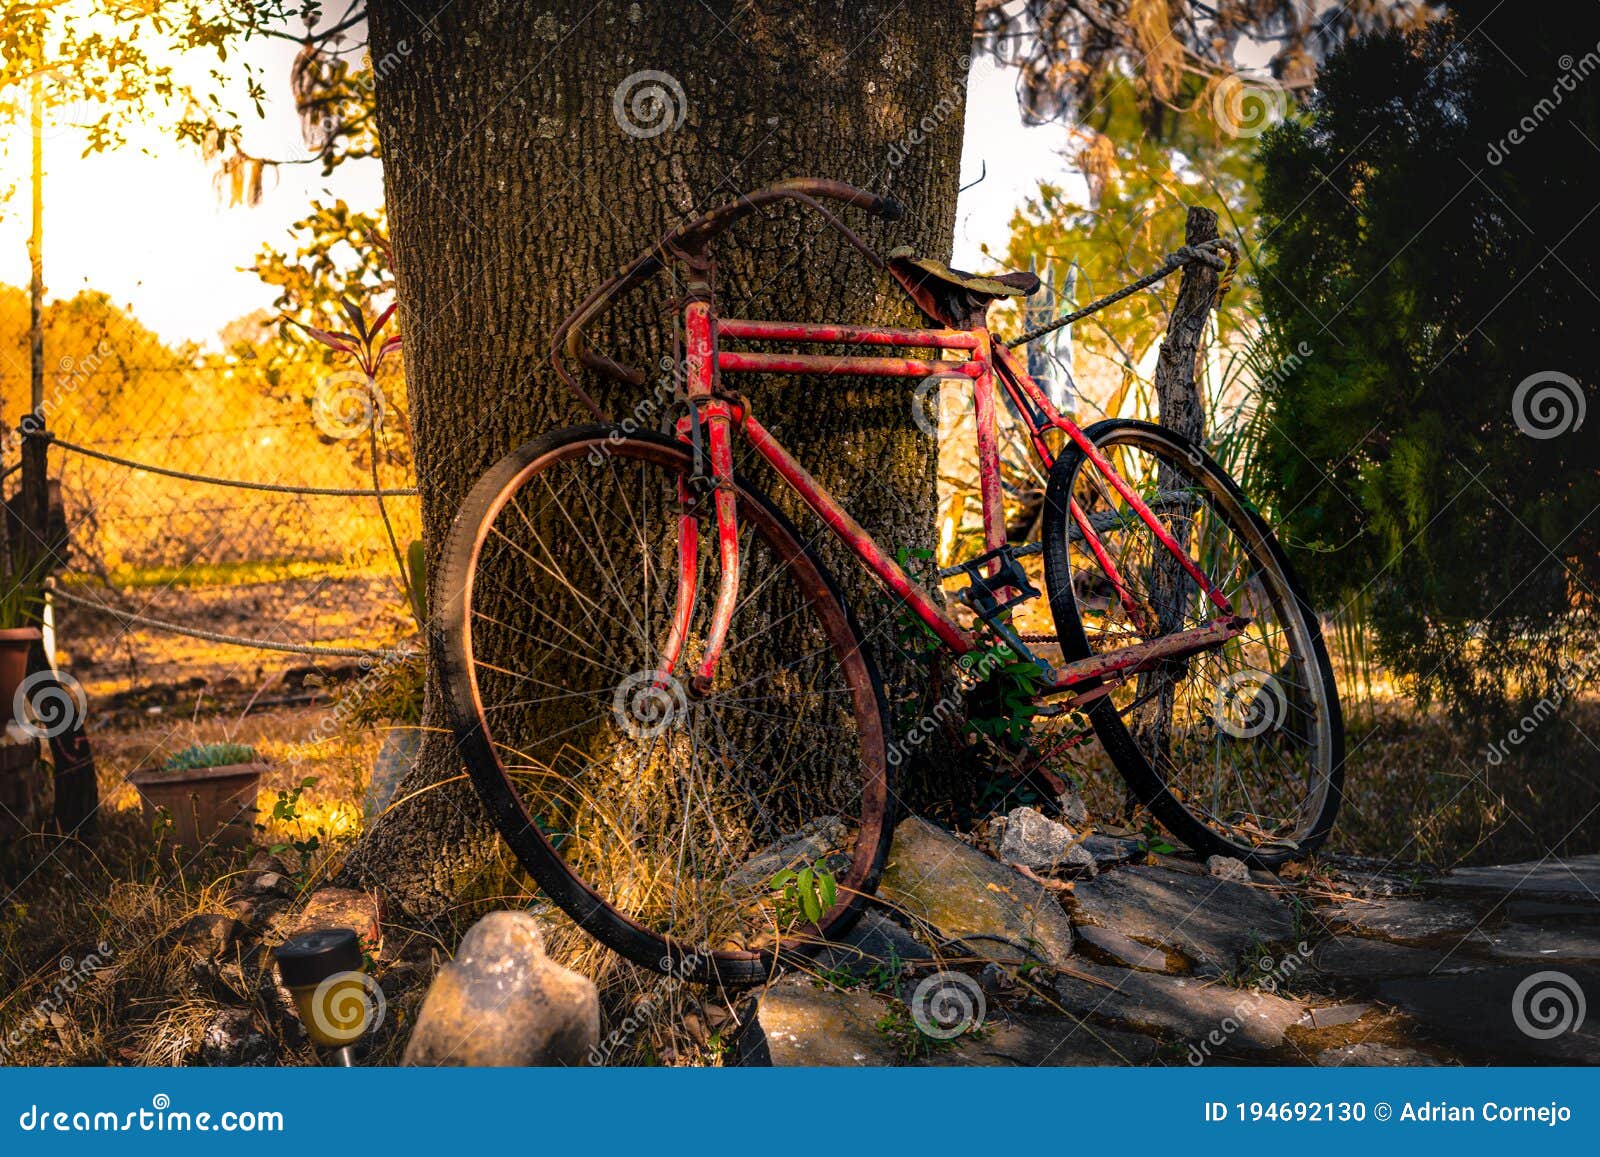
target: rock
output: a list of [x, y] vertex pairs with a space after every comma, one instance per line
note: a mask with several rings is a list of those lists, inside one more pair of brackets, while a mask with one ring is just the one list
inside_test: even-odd
[[1018, 962], [1031, 957], [1047, 965], [1059, 965], [1072, 954], [1073, 936], [1070, 920], [1052, 893], [917, 816], [900, 822], [879, 888], [880, 897], [949, 939], [962, 942], [974, 955], [1003, 962]]
[[1324, 1029], [1353, 1023], [1367, 1014], [1373, 1007], [1368, 1003], [1345, 1003], [1326, 1007], [1309, 1009], [1301, 1019], [1300, 1026], [1309, 1029]]
[[1422, 883], [1424, 890], [1456, 895], [1477, 895], [1496, 898], [1514, 896], [1521, 900], [1555, 900], [1579, 903], [1591, 908], [1600, 907], [1600, 853], [1557, 860], [1538, 861], [1511, 865], [1457, 869]]
[[1440, 1062], [1427, 1054], [1411, 1048], [1363, 1042], [1331, 1048], [1317, 1054], [1311, 1059], [1314, 1065], [1321, 1067], [1421, 1067], [1438, 1066]]
[[908, 1057], [894, 1034], [879, 1026], [888, 1016], [903, 1032], [911, 1014], [895, 1002], [863, 990], [845, 991], [817, 986], [800, 977], [789, 977], [762, 991], [738, 1041], [739, 1064], [749, 1066], [804, 1067], [1048, 1065], [1053, 1066], [1131, 1064], [1146, 1063], [1154, 1057], [1154, 1043], [1145, 1037], [1124, 1033], [1060, 1016], [1008, 1016], [989, 1019], [986, 1003], [983, 1032], [963, 1035], [947, 1042], [931, 1041]]
[[1148, 848], [1145, 842], [1139, 839], [1108, 836], [1100, 834], [1091, 834], [1084, 842], [1084, 848], [1094, 857], [1097, 868], [1102, 870], [1132, 861], [1142, 861], [1148, 854]]
[[441, 968], [421, 1006], [403, 1059], [407, 1066], [577, 1066], [587, 1064], [599, 1045], [599, 1007], [594, 983], [546, 958], [539, 922], [526, 912], [498, 911], [483, 917], [465, 934], [454, 961]]
[[1578, 967], [1541, 972], [1535, 964], [1492, 968], [1461, 975], [1441, 975], [1384, 981], [1377, 996], [1410, 1014], [1428, 1036], [1503, 1065], [1515, 1057], [1547, 1063], [1593, 1064], [1600, 1060], [1600, 1017], [1575, 1015], [1586, 1003], [1582, 996], [1600, 993], [1600, 970]]
[[1163, 947], [1217, 971], [1232, 971], [1246, 952], [1263, 944], [1285, 943], [1294, 937], [1294, 923], [1289, 909], [1266, 890], [1235, 882], [1172, 872], [1150, 867], [1129, 867], [1077, 884], [1072, 899], [1081, 923], [1091, 923], [1139, 941]]
[[1440, 952], [1349, 936], [1337, 936], [1318, 945], [1312, 955], [1312, 966], [1316, 971], [1366, 992], [1386, 978], [1425, 975], [1438, 971], [1448, 973], [1471, 972], [1482, 965], [1457, 953], [1447, 957]]
[[248, 862], [247, 871], [254, 873], [271, 872], [281, 875], [286, 874], [287, 869], [280, 858], [266, 851], [257, 851]]
[[1113, 929], [1084, 924], [1075, 926], [1079, 947], [1101, 962], [1152, 972], [1171, 972], [1166, 950], [1139, 943]]
[[348, 928], [356, 932], [365, 951], [377, 955], [382, 945], [381, 906], [377, 894], [355, 889], [322, 886], [313, 893], [292, 923], [288, 936], [320, 928]]
[[954, 1049], [933, 1051], [925, 1061], [929, 1066], [956, 1067], [1024, 1066], [1029, 1067], [1128, 1066], [1151, 1063], [1155, 1056], [1156, 1042], [1149, 1037], [1122, 1032], [1069, 1017], [1038, 1015], [1014, 1015], [990, 1020], [982, 1033], [960, 1038]]
[[857, 977], [866, 977], [873, 972], [898, 974], [904, 964], [922, 962], [932, 959], [932, 952], [891, 919], [876, 911], [867, 911], [841, 940], [832, 942], [815, 956], [814, 962], [819, 972], [846, 972]]
[[240, 937], [242, 926], [233, 916], [217, 913], [197, 913], [184, 922], [174, 933], [173, 943], [188, 949], [201, 959], [213, 961], [226, 957]]
[[1476, 928], [1480, 920], [1475, 910], [1465, 905], [1445, 901], [1408, 898], [1384, 898], [1373, 901], [1353, 901], [1321, 913], [1329, 923], [1354, 929], [1364, 935], [1380, 937], [1400, 944], [1424, 944], [1443, 937], [1459, 938]]
[[236, 1008], [222, 1008], [208, 1021], [201, 1035], [198, 1063], [205, 1066], [222, 1067], [258, 1066], [273, 1064], [276, 1059], [275, 1047], [250, 1009]]
[[1070, 827], [1049, 819], [1031, 807], [1018, 807], [994, 824], [998, 857], [1002, 862], [1023, 866], [1037, 873], [1046, 874], [1060, 871], [1093, 873], [1096, 869], [1095, 857], [1083, 846], [1083, 838]]
[[751, 1017], [739, 1034], [738, 1051], [741, 1066], [808, 1067], [894, 1066], [903, 1062], [895, 1042], [877, 1026], [890, 1009], [890, 1002], [867, 991], [844, 991], [816, 986], [802, 977], [790, 977], [767, 988], [758, 997]]
[[1474, 945], [1484, 947], [1496, 959], [1600, 964], [1600, 930], [1592, 927], [1539, 927], [1522, 924], [1511, 924], [1493, 931], [1480, 931], [1474, 938]]
[[1215, 878], [1247, 883], [1251, 880], [1250, 869], [1244, 862], [1236, 858], [1220, 855], [1211, 855], [1206, 862], [1208, 873]]
[[994, 962], [990, 962], [984, 965], [980, 978], [980, 985], [984, 992], [992, 996], [1011, 990], [1015, 985], [1015, 979], [1005, 968]]
[[739, 891], [757, 888], [785, 869], [812, 865], [843, 845], [849, 838], [849, 830], [838, 816], [822, 816], [809, 822], [795, 832], [784, 836], [775, 844], [755, 853], [743, 864], [729, 873], [728, 884]]
[[1058, 796], [1056, 801], [1064, 821], [1070, 827], [1079, 831], [1085, 830], [1090, 825], [1090, 816], [1087, 806], [1076, 792], [1068, 791]]
[[1286, 1030], [1299, 1022], [1307, 1006], [1261, 991], [1230, 988], [1188, 977], [1171, 977], [1125, 969], [1106, 968], [1079, 963], [1074, 968], [1092, 979], [1063, 975], [1056, 979], [1056, 992], [1065, 1012], [1120, 1028], [1169, 1036], [1189, 1043], [1201, 1057], [1189, 1061], [1197, 1065], [1213, 1057], [1267, 1051], [1280, 1047]]

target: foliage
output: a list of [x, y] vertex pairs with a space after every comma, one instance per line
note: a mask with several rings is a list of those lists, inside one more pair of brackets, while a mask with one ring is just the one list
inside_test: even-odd
[[424, 654], [419, 650], [399, 657], [383, 660], [342, 695], [337, 706], [337, 713], [342, 723], [357, 729], [401, 724], [414, 726], [420, 724], [425, 677]]
[[[296, 874], [301, 891], [307, 887], [316, 869], [315, 857], [328, 833], [325, 828], [319, 827], [311, 834], [293, 834], [285, 841], [271, 845], [268, 850], [276, 856], [290, 850], [296, 854]], [[305, 819], [300, 812], [301, 797], [305, 791], [318, 783], [318, 777], [306, 777], [294, 788], [278, 791], [271, 814], [271, 820], [287, 827], [302, 827]], [[260, 830], [265, 831], [267, 826], [258, 824]]]
[[[1308, 121], [1276, 129], [1265, 141], [1262, 203], [1268, 242], [1261, 297], [1283, 371], [1262, 382], [1267, 418], [1258, 477], [1270, 490], [1279, 527], [1322, 608], [1369, 598], [1379, 655], [1424, 702], [1441, 697], [1460, 718], [1478, 719], [1507, 698], [1535, 698], [1552, 683], [1564, 658], [1592, 645], [1597, 633], [1594, 591], [1600, 580], [1600, 444], [1580, 424], [1594, 400], [1592, 287], [1600, 278], [1592, 183], [1572, 158], [1600, 139], [1600, 87], [1560, 74], [1563, 51], [1600, 40], [1600, 19], [1591, 8], [1558, 27], [1509, 10], [1480, 17], [1477, 4], [1463, 4], [1456, 24], [1358, 42], [1326, 64]], [[1549, 408], [1541, 417], [1529, 392], [1541, 374]]]
[[1261, 70], [1289, 92], [1308, 89], [1320, 59], [1348, 38], [1382, 28], [1418, 26], [1429, 17], [1431, 5], [1413, 0], [1325, 4], [1310, 0], [1215, 0], [1203, 4], [1145, 0], [978, 0], [975, 36], [978, 45], [1020, 69], [1019, 96], [1025, 118], [1036, 123], [1085, 115], [1122, 89], [1131, 89], [1152, 124], [1167, 111], [1194, 108], [1241, 66], [1241, 58], [1268, 54]]
[[818, 860], [815, 864], [798, 870], [786, 869], [775, 874], [769, 882], [769, 887], [775, 895], [779, 923], [786, 925], [798, 918], [815, 924], [836, 904], [838, 887], [836, 876], [828, 868], [825, 860]]
[[255, 762], [258, 754], [250, 745], [228, 742], [196, 743], [173, 753], [165, 762], [164, 770], [174, 771], [233, 766]]

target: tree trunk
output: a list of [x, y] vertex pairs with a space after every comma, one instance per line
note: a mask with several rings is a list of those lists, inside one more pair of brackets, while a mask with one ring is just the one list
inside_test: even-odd
[[[1155, 379], [1161, 423], [1202, 446], [1204, 435], [1204, 408], [1196, 383], [1196, 363], [1207, 322], [1215, 302], [1218, 280], [1218, 271], [1203, 263], [1195, 261], [1182, 269], [1180, 287], [1158, 357]], [[1218, 220], [1215, 211], [1200, 207], [1190, 207], [1186, 218], [1185, 244], [1192, 247], [1218, 238]]]
[[[833, 177], [900, 199], [909, 211], [892, 227], [845, 209], [849, 222], [882, 250], [902, 243], [947, 258], [953, 231], [973, 0], [908, 5], [898, 0], [605, 4], [405, 3], [371, 0], [369, 21], [424, 532], [431, 547], [441, 543], [460, 500], [483, 471], [515, 445], [585, 416], [547, 368], [547, 349], [555, 325], [597, 284], [677, 222], [767, 183], [798, 174]], [[880, 381], [807, 383], [790, 378], [752, 381], [745, 390], [757, 413], [889, 549], [933, 544], [936, 446], [914, 425], [910, 389]], [[717, 276], [724, 309], [730, 315], [899, 324], [916, 322], [876, 273], [812, 215], [796, 209], [748, 223], [723, 240]], [[468, 884], [495, 838], [468, 786], [459, 780], [412, 798], [373, 827], [348, 860], [346, 877], [383, 888], [394, 906], [420, 919], [435, 915]], [[672, 352], [671, 313], [641, 295], [594, 344], [642, 367]], [[433, 730], [398, 798], [462, 772], [447, 734]], [[863, 619], [888, 658], [893, 613], [825, 549]], [[430, 659], [425, 726], [444, 728], [437, 665]], [[646, 392], [604, 387], [599, 400], [613, 413], [626, 413]]]

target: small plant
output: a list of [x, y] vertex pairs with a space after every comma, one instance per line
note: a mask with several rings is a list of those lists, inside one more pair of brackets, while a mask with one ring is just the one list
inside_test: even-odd
[[163, 765], [165, 770], [178, 771], [231, 766], [256, 762], [258, 757], [254, 748], [248, 745], [228, 742], [193, 744], [172, 754]]
[[838, 886], [835, 875], [825, 867], [825, 860], [818, 860], [814, 865], [797, 870], [786, 869], [777, 873], [768, 884], [776, 898], [779, 923], [786, 926], [801, 917], [812, 923], [817, 923], [836, 903]]
[[[322, 847], [326, 829], [320, 827], [310, 835], [291, 836], [288, 840], [270, 845], [267, 851], [276, 856], [288, 851], [296, 853], [298, 863], [293, 874], [301, 891], [310, 883], [315, 855]], [[270, 818], [286, 827], [302, 828], [305, 817], [301, 814], [299, 806], [303, 793], [318, 782], [318, 777], [306, 777], [295, 788], [278, 790]], [[258, 830], [265, 831], [267, 825], [257, 824]]]

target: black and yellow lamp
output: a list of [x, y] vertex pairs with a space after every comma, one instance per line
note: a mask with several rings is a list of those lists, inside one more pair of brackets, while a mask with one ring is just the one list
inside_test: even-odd
[[357, 934], [348, 928], [322, 928], [296, 935], [273, 950], [281, 978], [292, 997], [310, 1039], [321, 1048], [331, 1050], [333, 1064], [347, 1068], [355, 1065], [355, 1043], [381, 1021], [385, 1008], [384, 996], [376, 981], [362, 971], [363, 958]]

